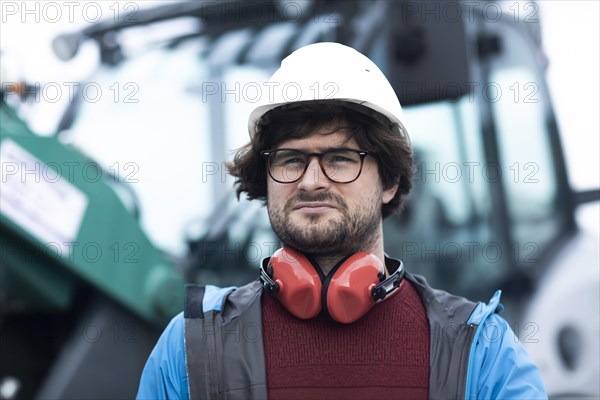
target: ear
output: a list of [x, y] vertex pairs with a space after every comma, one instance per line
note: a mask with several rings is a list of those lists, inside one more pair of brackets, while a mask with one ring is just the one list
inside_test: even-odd
[[400, 179], [399, 177], [398, 180], [389, 186], [389, 188], [384, 188], [383, 190], [382, 199], [382, 203], [384, 204], [388, 204], [394, 197], [399, 187]]

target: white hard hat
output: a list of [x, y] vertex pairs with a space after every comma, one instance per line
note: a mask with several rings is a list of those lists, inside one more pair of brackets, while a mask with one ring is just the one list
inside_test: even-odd
[[337, 100], [360, 104], [385, 116], [391, 121], [399, 125], [401, 135], [406, 135], [403, 113], [400, 103], [390, 83], [381, 71], [369, 58], [352, 48], [338, 43], [322, 42], [305, 46], [293, 52], [283, 60], [280, 67], [265, 84], [259, 105], [250, 115], [248, 123], [250, 135], [254, 136], [258, 122], [264, 114], [277, 107], [287, 104], [305, 101], [324, 100]]

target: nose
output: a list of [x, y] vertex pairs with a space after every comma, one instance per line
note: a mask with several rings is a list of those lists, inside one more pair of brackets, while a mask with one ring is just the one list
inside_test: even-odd
[[298, 188], [309, 191], [313, 190], [326, 189], [330, 184], [330, 182], [321, 168], [317, 157], [312, 157], [303, 176], [298, 184]]

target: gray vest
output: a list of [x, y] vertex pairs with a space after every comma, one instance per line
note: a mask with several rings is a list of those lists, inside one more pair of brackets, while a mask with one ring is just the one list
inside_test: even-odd
[[[261, 282], [257, 280], [239, 288], [224, 297], [221, 312], [215, 311], [202, 312], [203, 286], [187, 285], [184, 315], [186, 366], [190, 399], [267, 399], [265, 355], [262, 337]], [[478, 325], [466, 324], [477, 304], [440, 290], [432, 289], [423, 277], [406, 273], [405, 277], [414, 285], [424, 304], [430, 327], [430, 366], [429, 399], [459, 399], [465, 396], [467, 367], [471, 344]]]

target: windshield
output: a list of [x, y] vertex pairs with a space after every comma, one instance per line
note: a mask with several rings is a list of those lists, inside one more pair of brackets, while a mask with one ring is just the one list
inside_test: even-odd
[[104, 88], [113, 88], [95, 101], [82, 101], [77, 116], [66, 137], [81, 150], [99, 162], [106, 170], [114, 173], [135, 191], [140, 200], [141, 222], [152, 240], [160, 247], [172, 253], [182, 255], [185, 251], [185, 232], [190, 221], [207, 218], [233, 185], [233, 179], [225, 173], [224, 161], [231, 158], [231, 153], [224, 149], [233, 149], [240, 146], [247, 137], [246, 117], [252, 104], [246, 104], [232, 96], [222, 103], [220, 93], [212, 95], [212, 91], [222, 89], [216, 85], [217, 79], [239, 83], [242, 78], [251, 81], [266, 78], [266, 73], [243, 68], [232, 68], [222, 71], [223, 78], [215, 76], [200, 56], [202, 47], [200, 42], [190, 42], [175, 49], [158, 49], [128, 59], [117, 67], [100, 69], [90, 82]]
[[[225, 162], [232, 160], [234, 151], [248, 141], [247, 118], [258, 99], [256, 88], [266, 81], [276, 67], [273, 61], [241, 66], [220, 53], [210, 56], [208, 41], [196, 38], [167, 47], [159, 46], [136, 53], [114, 67], [99, 69], [92, 82], [111, 89], [95, 101], [82, 101], [74, 122], [64, 136], [130, 186], [139, 198], [141, 224], [156, 245], [170, 253], [190, 260], [192, 279], [215, 284], [240, 284], [256, 277], [256, 267], [262, 258], [269, 256], [279, 245], [271, 230], [265, 209], [260, 202], [237, 201], [233, 191], [234, 179], [226, 173]], [[512, 242], [498, 236], [498, 199], [491, 199], [492, 187], [502, 181], [509, 196], [511, 212], [539, 207], [540, 196], [532, 196], [521, 180], [510, 179], [519, 158], [504, 159], [494, 163], [486, 161], [489, 155], [483, 142], [483, 116], [489, 109], [484, 93], [476, 91], [460, 98], [404, 108], [414, 152], [417, 174], [404, 212], [386, 219], [384, 226], [385, 248], [389, 255], [403, 259], [408, 270], [425, 275], [434, 286], [475, 298], [503, 282], [510, 275], [511, 266], [522, 264], [529, 267], [539, 261], [540, 252], [549, 239], [533, 240], [531, 236], [512, 235]], [[553, 166], [546, 147], [535, 146], [542, 152], [534, 165], [549, 171]], [[514, 79], [511, 70], [501, 64], [493, 76], [498, 81]], [[504, 115], [510, 103], [493, 104], [494, 117]], [[523, 134], [519, 127], [500, 128], [518, 137]], [[542, 198], [557, 192], [550, 186]], [[539, 132], [539, 138], [545, 138], [548, 133], [531, 126]], [[525, 172], [531, 166], [520, 163], [519, 168]], [[502, 154], [515, 154], [512, 147]]]
[[[94, 78], [102, 87], [115, 86], [114, 92], [93, 103], [84, 101], [68, 135], [73, 143], [131, 186], [139, 198], [142, 225], [156, 245], [180, 257], [188, 251], [187, 239], [212, 236], [212, 242], [197, 251], [206, 260], [209, 253], [226, 254], [214, 262], [234, 261], [252, 266], [278, 246], [270, 230], [265, 210], [260, 203], [237, 202], [232, 194], [233, 178], [226, 173], [224, 162], [232, 159], [234, 150], [247, 142], [247, 117], [253, 108], [251, 86], [267, 79], [272, 70], [237, 66], [212, 68], [201, 55], [203, 50], [202, 41], [190, 42], [173, 49], [160, 48], [128, 59], [115, 68], [100, 70]], [[386, 250], [390, 255], [402, 258], [412, 265], [411, 270], [429, 275], [436, 271], [440, 280], [449, 281], [464, 265], [481, 261], [482, 257], [494, 258], [492, 245], [482, 247], [492, 239], [488, 230], [490, 204], [485, 185], [487, 170], [483, 160], [477, 121], [477, 105], [473, 98], [465, 97], [457, 102], [442, 102], [406, 108], [406, 113], [418, 169], [409, 205], [402, 215], [391, 217], [385, 224]], [[226, 240], [220, 234], [228, 231]], [[495, 278], [487, 272], [487, 279]]]

